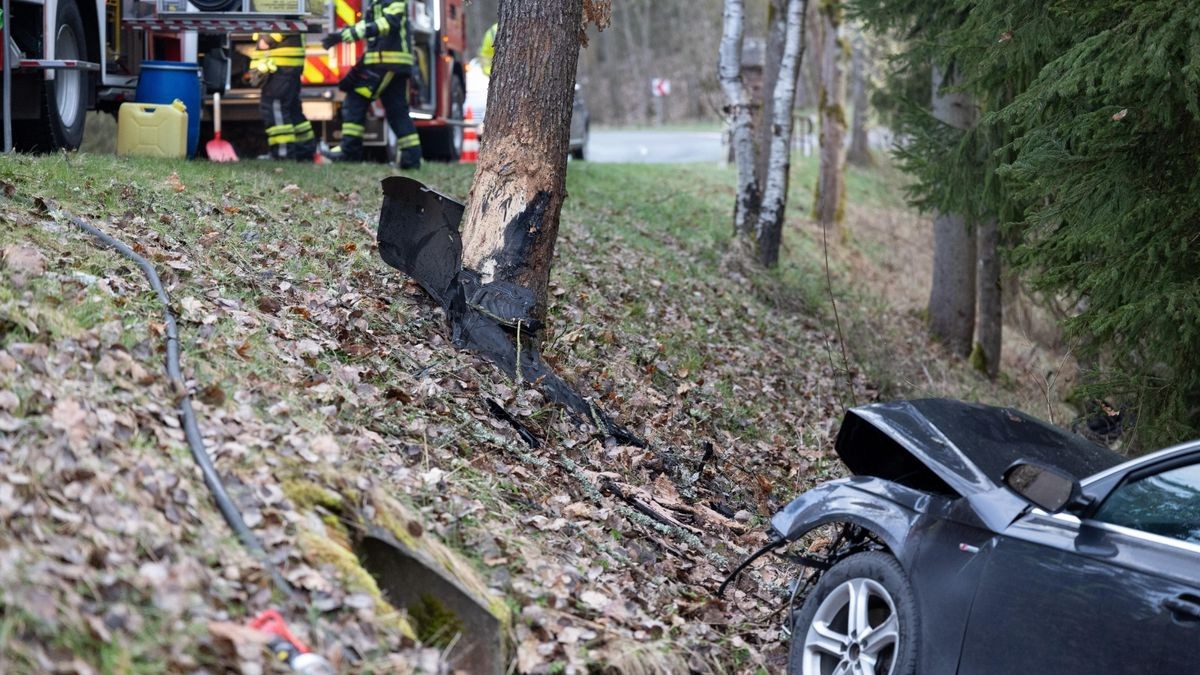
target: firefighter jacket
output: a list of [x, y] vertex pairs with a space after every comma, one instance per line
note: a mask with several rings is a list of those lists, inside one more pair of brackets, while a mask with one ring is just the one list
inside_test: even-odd
[[485, 76], [490, 77], [495, 50], [495, 38], [498, 28], [498, 24], [493, 24], [484, 35], [479, 53], [479, 57], [482, 71]]
[[364, 18], [353, 26], [343, 29], [341, 36], [343, 41], [348, 42], [367, 39], [367, 49], [362, 58], [361, 63], [381, 69], [406, 74], [412, 73], [413, 55], [406, 0], [372, 0], [364, 12]]
[[[280, 68], [302, 68], [305, 63], [305, 45], [300, 33], [255, 33], [252, 37], [258, 44], [259, 48], [255, 53], [251, 61], [250, 67], [263, 73], [275, 72]], [[262, 41], [270, 46], [265, 51], [261, 49]]]

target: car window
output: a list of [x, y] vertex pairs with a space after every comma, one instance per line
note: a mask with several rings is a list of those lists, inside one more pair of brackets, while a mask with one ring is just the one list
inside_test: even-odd
[[1100, 521], [1131, 528], [1158, 535], [1200, 544], [1200, 463], [1170, 469], [1122, 484], [1108, 497], [1092, 518]]

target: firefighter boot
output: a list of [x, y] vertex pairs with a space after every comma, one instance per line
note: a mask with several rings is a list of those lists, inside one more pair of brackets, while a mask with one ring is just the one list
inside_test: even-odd
[[422, 153], [421, 148], [418, 146], [406, 148], [400, 151], [398, 161], [399, 168], [403, 170], [417, 170], [421, 167]]
[[351, 155], [344, 147], [339, 145], [327, 150], [321, 150], [322, 156], [326, 159], [333, 162], [352, 162], [361, 161], [360, 157]]

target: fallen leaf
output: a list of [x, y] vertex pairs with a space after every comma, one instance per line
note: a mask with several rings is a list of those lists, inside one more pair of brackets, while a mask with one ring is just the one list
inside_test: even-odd
[[239, 670], [244, 675], [257, 675], [263, 673], [263, 662], [264, 648], [270, 641], [272, 636], [265, 632], [230, 622], [215, 621], [209, 623], [208, 628], [216, 647], [228, 657], [236, 659]]
[[38, 250], [28, 246], [19, 244], [10, 244], [3, 249], [2, 259], [10, 280], [15, 287], [23, 287], [29, 279], [44, 274], [46, 259]]
[[186, 188], [180, 179], [176, 171], [172, 171], [171, 175], [164, 181], [165, 185], [178, 193], [184, 192]]

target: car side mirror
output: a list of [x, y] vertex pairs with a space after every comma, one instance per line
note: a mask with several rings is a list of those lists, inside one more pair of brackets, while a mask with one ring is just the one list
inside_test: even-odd
[[1027, 501], [1048, 513], [1058, 513], [1080, 499], [1080, 485], [1076, 478], [1061, 470], [1044, 464], [1027, 461], [1017, 461], [1004, 472], [1003, 481], [1007, 487]]

